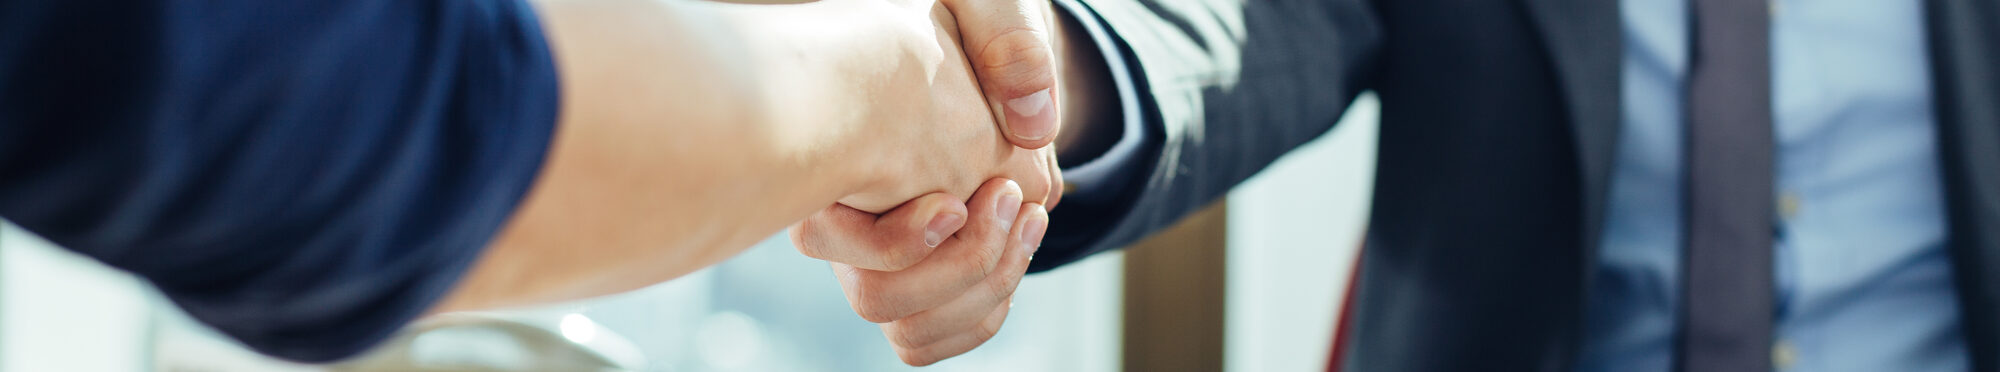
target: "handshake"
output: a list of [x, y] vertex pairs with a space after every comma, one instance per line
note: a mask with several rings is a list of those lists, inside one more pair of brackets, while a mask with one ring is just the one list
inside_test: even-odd
[[1063, 188], [1053, 145], [1058, 133], [1058, 99], [1065, 96], [1058, 85], [1050, 36], [1059, 27], [1046, 0], [910, 2], [919, 9], [927, 6], [942, 58], [918, 62], [930, 73], [927, 87], [912, 86], [886, 93], [929, 92], [928, 97], [906, 97], [877, 103], [878, 109], [903, 110], [896, 119], [876, 121], [884, 127], [873, 133], [907, 133], [906, 141], [875, 144], [872, 150], [886, 150], [869, 186], [791, 227], [791, 239], [802, 254], [829, 262], [853, 309], [864, 319], [879, 324], [898, 355], [909, 365], [923, 366], [969, 351], [995, 336], [1007, 316], [1013, 295], [1049, 225], [1047, 209], [1056, 206]]
[[[880, 325], [906, 364], [925, 365], [969, 351], [994, 335], [1007, 315], [1011, 296], [1049, 225], [1047, 210], [1057, 205], [1063, 186], [1054, 148], [1085, 137], [1057, 125], [1087, 116], [1090, 84], [1058, 77], [1060, 55], [1096, 51], [1090, 44], [1065, 42], [1066, 28], [1045, 0], [827, 0], [781, 4], [632, 0], [553, 0], [538, 5], [563, 77], [564, 103], [560, 127], [540, 184], [442, 311], [570, 299], [629, 290], [678, 276], [721, 261], [787, 225], [800, 252], [830, 262], [857, 314]], [[534, 254], [538, 246], [603, 246], [592, 256]]]
[[[1047, 0], [747, 0], [773, 5], [694, 0], [337, 1], [101, 4], [111, 12], [60, 1], [28, 1], [4, 7], [42, 16], [0, 37], [0, 98], [0, 151], [0, 190], [0, 215], [58, 244], [161, 284], [164, 293], [198, 319], [266, 354], [314, 363], [351, 356], [422, 315], [548, 303], [623, 292], [666, 281], [727, 259], [788, 226], [801, 252], [831, 262], [857, 314], [882, 326], [906, 363], [924, 365], [968, 351], [995, 334], [1063, 189], [1055, 151], [1087, 137], [1057, 123], [1082, 121], [1094, 85], [1058, 78], [1060, 56], [1089, 43], [1069, 43]], [[85, 45], [48, 56], [46, 45]], [[231, 27], [177, 27], [187, 21]]]

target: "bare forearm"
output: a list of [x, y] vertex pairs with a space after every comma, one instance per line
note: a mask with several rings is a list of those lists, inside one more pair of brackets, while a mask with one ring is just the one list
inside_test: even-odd
[[[843, 165], [849, 157], [836, 142], [843, 135], [838, 120], [796, 121], [798, 116], [839, 115], [829, 108], [792, 105], [778, 111], [779, 99], [811, 94], [839, 83], [822, 81], [801, 60], [782, 56], [813, 55], [809, 50], [783, 48], [810, 46], [810, 40], [780, 39], [784, 32], [741, 33], [730, 30], [783, 21], [784, 14], [760, 13], [758, 19], [726, 7], [741, 5], [641, 0], [577, 0], [540, 2], [540, 13], [562, 74], [563, 104], [558, 130], [536, 185], [457, 290], [438, 310], [476, 309], [566, 300], [627, 291], [676, 277], [722, 260], [853, 191], [864, 179]], [[783, 78], [786, 86], [777, 87], [774, 78]]]

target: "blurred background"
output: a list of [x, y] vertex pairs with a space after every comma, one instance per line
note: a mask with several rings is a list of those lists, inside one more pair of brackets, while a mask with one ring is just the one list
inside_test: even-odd
[[[626, 294], [577, 303], [476, 315], [474, 322], [502, 322], [546, 334], [491, 332], [411, 332], [410, 342], [386, 346], [409, 354], [503, 365], [525, 365], [527, 339], [537, 336], [584, 350], [610, 370], [661, 371], [1306, 371], [1324, 370], [1341, 300], [1365, 221], [1374, 163], [1377, 112], [1372, 97], [1363, 97], [1334, 132], [1295, 152], [1230, 194], [1227, 200], [1127, 252], [1105, 254], [1026, 279], [1016, 293], [1014, 309], [998, 336], [977, 350], [929, 367], [912, 368], [901, 364], [876, 326], [853, 314], [826, 264], [799, 255], [781, 234], [720, 265], [670, 282]], [[187, 318], [142, 281], [50, 245], [10, 224], [0, 226], [0, 371], [300, 371], [385, 369], [376, 365], [322, 366], [296, 365], [259, 357]]]

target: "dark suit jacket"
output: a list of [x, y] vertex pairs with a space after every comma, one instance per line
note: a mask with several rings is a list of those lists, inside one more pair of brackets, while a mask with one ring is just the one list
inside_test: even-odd
[[[1617, 0], [1084, 0], [1109, 26], [1140, 79], [1143, 117], [1159, 139], [1144, 152], [1151, 165], [1111, 218], [1063, 221], [1063, 210], [1033, 265], [1042, 270], [1139, 239], [1213, 200], [1287, 151], [1326, 132], [1358, 92], [1373, 90], [1382, 102], [1378, 165], [1372, 213], [1343, 364], [1350, 371], [1567, 371], [1578, 357], [1585, 289], [1590, 281], [1620, 121], [1621, 26]], [[1929, 0], [1927, 13], [1949, 231], [1971, 357], [1977, 371], [2000, 371], [2000, 272], [2000, 237], [2000, 55], [2000, 3], [1992, 0]]]

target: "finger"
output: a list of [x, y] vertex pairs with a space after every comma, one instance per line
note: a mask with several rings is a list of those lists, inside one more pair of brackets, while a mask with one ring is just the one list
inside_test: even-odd
[[968, 212], [961, 199], [945, 193], [932, 193], [911, 200], [879, 217], [844, 205], [834, 204], [792, 227], [791, 237], [796, 248], [806, 256], [872, 270], [892, 271], [901, 270], [922, 261], [939, 245], [963, 226]]
[[883, 329], [893, 343], [908, 348], [920, 348], [976, 326], [995, 306], [1003, 304], [1016, 290], [1027, 269], [1031, 253], [1045, 232], [1048, 223], [1046, 211], [1038, 204], [1023, 205], [1021, 227], [1013, 233], [999, 267], [978, 286], [956, 299], [940, 307], [920, 312], [909, 317], [884, 325]]
[[1002, 327], [1008, 313], [1011, 309], [1011, 297], [990, 312], [974, 327], [944, 340], [918, 348], [910, 349], [895, 347], [899, 357], [908, 365], [922, 367], [966, 353], [992, 339]]
[[1058, 179], [1051, 179], [1053, 171], [1044, 152], [1049, 152], [1048, 148], [1037, 150], [1022, 150], [1009, 147], [1012, 151], [1002, 169], [1001, 175], [1016, 180], [1023, 191], [1024, 201], [1046, 205], [1048, 200], [1056, 191]]
[[958, 23], [962, 45], [986, 96], [990, 99], [1010, 142], [1022, 148], [1035, 149], [1048, 145], [1058, 132], [1057, 77], [1054, 63], [1055, 57], [1050, 39], [1047, 0], [942, 0], [943, 4], [951, 11]]
[[1066, 184], [1063, 179], [1060, 166], [1057, 155], [1057, 150], [1052, 146], [1041, 151], [1045, 160], [1044, 164], [1048, 171], [1051, 182], [1051, 188], [1045, 204], [1046, 210], [1055, 210], [1066, 190]]
[[943, 305], [976, 285], [994, 270], [1004, 253], [1009, 234], [1020, 215], [1021, 193], [1019, 186], [1010, 180], [996, 179], [986, 183], [972, 199], [968, 221], [956, 234], [917, 264], [898, 271], [854, 270], [852, 275], [840, 275], [850, 303], [859, 315], [872, 322], [881, 323], [898, 320], [920, 311]]

